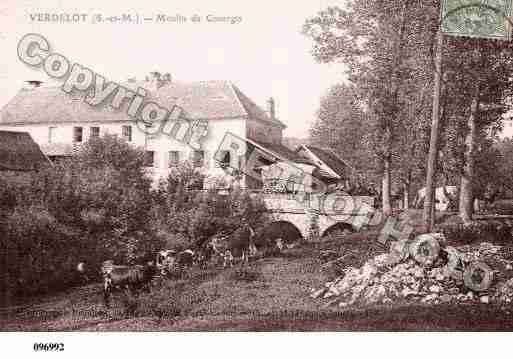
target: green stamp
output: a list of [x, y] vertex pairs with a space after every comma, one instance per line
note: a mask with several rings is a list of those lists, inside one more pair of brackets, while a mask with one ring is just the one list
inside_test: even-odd
[[512, 26], [511, 20], [512, 4], [513, 0], [442, 0], [441, 9], [441, 30], [444, 34], [460, 36], [464, 36], [499, 39], [510, 39], [510, 35]]

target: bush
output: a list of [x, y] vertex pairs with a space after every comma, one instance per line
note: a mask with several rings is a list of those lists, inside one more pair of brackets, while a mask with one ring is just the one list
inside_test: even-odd
[[1, 269], [3, 276], [3, 289], [13, 296], [24, 296], [59, 289], [71, 284], [76, 283], [79, 278], [78, 273], [75, 269], [79, 259], [84, 253], [80, 253], [80, 236], [76, 231], [57, 222], [46, 208], [39, 206], [29, 206], [27, 207], [17, 207], [7, 219], [3, 230], [2, 241], [2, 257]]
[[443, 233], [449, 243], [460, 245], [468, 244], [485, 241], [495, 243], [503, 243], [511, 241], [512, 237], [512, 227], [511, 223], [506, 223], [496, 220], [490, 220], [488, 221], [475, 221], [470, 224], [456, 223], [450, 223], [439, 225], [434, 229], [437, 231]]
[[258, 280], [260, 279], [262, 275], [260, 271], [256, 268], [255, 267], [241, 266], [242, 267], [237, 267], [230, 271], [229, 274], [229, 279], [237, 281], [249, 282], [253, 282]]
[[63, 288], [78, 281], [78, 273], [75, 269], [77, 264], [83, 260], [94, 274], [103, 260], [110, 259], [123, 263], [141, 262], [148, 252], [161, 248], [162, 244], [151, 232], [152, 202], [151, 180], [145, 173], [142, 151], [113, 136], [107, 136], [84, 144], [78, 154], [71, 160], [43, 169], [34, 175], [30, 184], [11, 191], [0, 191], [2, 202], [0, 214], [0, 245], [1, 261], [0, 265], [1, 285], [10, 297], [33, 294]]
[[[249, 193], [239, 190], [232, 191], [227, 194], [221, 194], [215, 189], [204, 191], [190, 191], [191, 185], [196, 182], [194, 173], [186, 163], [183, 168], [178, 168], [171, 173], [166, 183], [160, 185], [158, 193], [158, 209], [154, 212], [158, 213], [152, 226], [161, 228], [167, 233], [176, 235], [181, 240], [186, 237], [189, 247], [201, 246], [209, 238], [221, 232], [237, 235], [236, 231], [241, 228], [241, 223], [246, 222], [257, 232], [271, 221], [267, 214], [265, 204], [259, 199], [251, 197]], [[200, 179], [204, 179], [201, 174], [196, 172]]]

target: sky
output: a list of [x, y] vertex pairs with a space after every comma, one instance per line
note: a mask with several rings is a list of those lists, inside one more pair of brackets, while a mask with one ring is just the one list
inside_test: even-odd
[[[115, 3], [103, 0], [72, 1], [68, 0], [0, 0], [0, 107], [11, 99], [27, 80], [50, 81], [41, 69], [30, 68], [18, 59], [16, 49], [19, 40], [27, 33], [39, 33], [49, 41], [52, 51], [62, 54], [72, 62], [77, 62], [114, 81], [120, 82], [132, 77], [143, 79], [150, 71], [169, 72], [178, 81], [230, 80], [258, 104], [265, 108], [267, 98], [275, 97], [277, 117], [289, 127], [284, 131], [286, 136], [305, 137], [318, 109], [320, 98], [330, 86], [343, 80], [342, 66], [338, 64], [317, 64], [310, 53], [312, 42], [301, 34], [301, 28], [306, 18], [331, 5], [340, 5], [341, 0], [279, 1], [185, 0], [142, 1], [126, 0]], [[157, 23], [147, 20], [140, 23], [91, 23], [97, 14], [107, 17], [128, 14], [155, 19], [158, 13], [173, 17], [178, 15], [188, 18], [186, 22]], [[39, 13], [62, 14], [86, 14], [86, 21], [74, 22], [55, 22], [37, 21]], [[206, 17], [241, 17], [239, 23], [208, 22]], [[200, 15], [201, 22], [191, 22], [192, 15]]]

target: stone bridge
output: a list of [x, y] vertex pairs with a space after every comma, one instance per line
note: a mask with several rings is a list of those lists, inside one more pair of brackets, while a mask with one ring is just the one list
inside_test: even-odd
[[366, 224], [368, 220], [368, 214], [374, 203], [374, 197], [360, 196], [352, 196], [336, 194], [322, 194], [324, 195], [306, 193], [290, 194], [273, 193], [269, 194], [261, 193], [253, 193], [264, 200], [267, 208], [272, 215], [274, 222], [283, 222], [292, 224], [301, 234], [304, 239], [315, 240], [323, 236], [333, 229], [356, 231]]

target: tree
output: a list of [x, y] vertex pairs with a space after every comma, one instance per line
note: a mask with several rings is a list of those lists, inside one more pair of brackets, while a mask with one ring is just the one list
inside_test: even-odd
[[310, 136], [309, 141], [314, 145], [321, 147], [328, 147], [332, 150], [349, 164], [359, 173], [363, 174], [368, 182], [374, 182], [376, 175], [376, 165], [374, 157], [365, 142], [368, 129], [367, 118], [365, 114], [355, 86], [351, 84], [339, 84], [331, 87], [326, 94], [321, 98], [320, 107], [317, 114], [317, 119], [310, 129]]
[[109, 257], [121, 262], [135, 262], [148, 251], [158, 247], [150, 231], [151, 212], [152, 206], [151, 181], [144, 168], [144, 152], [132, 146], [125, 141], [113, 136], [108, 135], [103, 137], [86, 142], [72, 159], [41, 172], [36, 176], [24, 195], [27, 203], [42, 203], [56, 219], [60, 223], [80, 230], [84, 239], [83, 246], [91, 252], [96, 252], [98, 256]]
[[467, 223], [472, 219], [474, 200], [479, 193], [479, 188], [475, 188], [478, 157], [491, 142], [486, 141], [493, 129], [498, 127], [507, 108], [505, 104], [511, 93], [510, 87], [513, 70], [511, 58], [513, 48], [510, 43], [484, 39], [449, 38], [447, 42], [444, 57], [447, 79], [444, 94], [451, 99], [445, 105], [446, 117], [453, 129], [455, 140], [451, 150], [458, 159], [455, 167], [460, 176], [460, 187], [459, 210], [460, 217]]
[[[429, 38], [425, 35], [433, 32], [433, 20], [432, 15], [434, 7], [432, 2], [420, 2], [412, 5], [407, 1], [352, 0], [345, 9], [331, 7], [306, 21], [303, 32], [314, 41], [312, 54], [320, 62], [329, 62], [340, 61], [346, 66], [348, 78], [357, 88], [364, 102], [370, 125], [369, 130], [368, 143], [381, 165], [382, 179], [383, 212], [390, 215], [391, 208], [390, 197], [391, 185], [394, 168], [394, 159], [406, 153], [413, 154], [411, 150], [405, 151], [399, 145], [406, 126], [403, 122], [412, 118], [400, 112], [411, 109], [406, 104], [416, 102], [411, 100], [413, 88], [424, 85], [431, 80], [425, 65], [429, 48]], [[423, 136], [415, 135], [410, 138], [423, 140]], [[406, 170], [406, 184], [410, 171]], [[424, 126], [415, 126], [421, 131]], [[418, 66], [422, 61], [424, 66]], [[410, 79], [416, 79], [415, 84]]]

